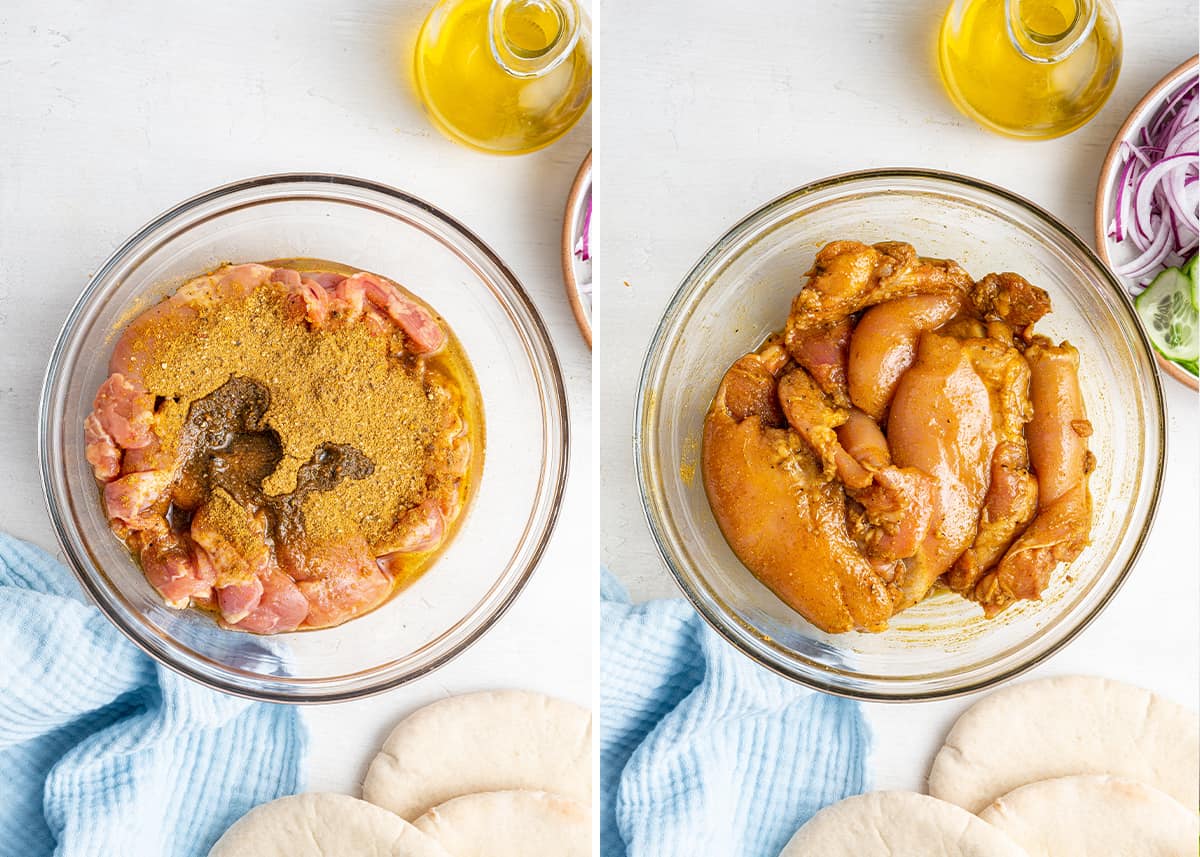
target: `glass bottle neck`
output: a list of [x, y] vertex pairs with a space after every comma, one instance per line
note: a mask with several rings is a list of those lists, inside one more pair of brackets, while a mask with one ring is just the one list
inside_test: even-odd
[[1097, 0], [1005, 0], [1005, 15], [1009, 37], [1015, 49], [1031, 62], [1052, 63], [1063, 60], [1087, 40], [1094, 30], [1099, 12]]
[[514, 76], [533, 78], [545, 75], [564, 61], [574, 50], [581, 36], [582, 16], [575, 0], [492, 0], [488, 18], [488, 31], [493, 57], [503, 69]]

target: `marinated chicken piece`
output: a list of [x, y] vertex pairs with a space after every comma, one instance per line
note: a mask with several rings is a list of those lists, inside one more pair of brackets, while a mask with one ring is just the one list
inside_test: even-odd
[[217, 602], [220, 612], [222, 623], [231, 627], [236, 626], [258, 608], [264, 591], [263, 577], [255, 576], [245, 579], [229, 579], [228, 575], [224, 575], [227, 579], [223, 584], [216, 587]]
[[366, 305], [365, 288], [361, 281], [348, 278], [341, 278], [331, 289], [332, 294], [330, 316], [343, 324], [356, 323], [362, 316]]
[[875, 305], [865, 312], [853, 330], [846, 374], [850, 400], [855, 406], [877, 421], [883, 420], [901, 375], [910, 367], [915, 359], [917, 341], [922, 332], [936, 329], [957, 315], [963, 304], [961, 296], [956, 293], [943, 295], [921, 295], [899, 298]]
[[100, 428], [118, 445], [126, 449], [137, 449], [149, 444], [153, 436], [151, 428], [153, 413], [154, 397], [141, 385], [128, 379], [119, 373], [113, 373], [100, 387], [94, 401], [92, 415], [96, 418]]
[[96, 479], [102, 483], [107, 483], [117, 476], [121, 471], [122, 451], [110, 434], [104, 429], [95, 413], [90, 413], [84, 423], [85, 441], [85, 456], [92, 467]]
[[745, 355], [734, 363], [724, 376], [720, 390], [725, 408], [736, 421], [740, 422], [752, 416], [756, 416], [764, 427], [781, 428], [787, 425], [776, 389], [777, 378], [791, 359], [776, 336], [767, 340], [758, 352]]
[[418, 505], [402, 513], [395, 528], [379, 543], [373, 545], [373, 550], [378, 553], [377, 562], [381, 569], [394, 581], [401, 582], [410, 578], [414, 554], [426, 554], [437, 550], [444, 544], [450, 526], [461, 512], [463, 501], [462, 492], [456, 487], [452, 489], [448, 487], [436, 496], [430, 497]]
[[446, 526], [445, 516], [437, 499], [430, 498], [402, 514], [394, 530], [387, 538], [387, 550], [391, 553], [406, 553], [430, 551], [439, 547], [444, 537]]
[[300, 272], [287, 268], [280, 268], [273, 271], [270, 281], [282, 284], [294, 302], [298, 314], [303, 316], [310, 325], [317, 327], [324, 325], [329, 314], [330, 304], [330, 294], [317, 282], [308, 278], [302, 278]]
[[778, 383], [777, 396], [789, 424], [806, 440], [821, 463], [824, 479], [840, 478], [848, 487], [864, 488], [871, 483], [871, 474], [846, 452], [838, 439], [836, 431], [849, 417], [849, 410], [836, 407], [820, 389], [812, 377], [802, 368], [793, 368], [783, 374]]
[[222, 620], [229, 625], [236, 625], [255, 610], [263, 594], [263, 580], [275, 564], [267, 540], [267, 523], [264, 516], [252, 514], [225, 491], [219, 488], [212, 491], [208, 501], [194, 513], [190, 528], [190, 536], [208, 555], [217, 570], [216, 589]]
[[426, 367], [430, 393], [443, 402], [444, 422], [426, 464], [426, 479], [430, 498], [436, 500], [444, 522], [447, 527], [457, 519], [462, 509], [464, 500], [464, 486], [470, 470], [472, 447], [467, 425], [462, 416], [463, 404], [461, 393], [441, 373]]
[[365, 613], [381, 604], [392, 591], [392, 579], [382, 571], [372, 556], [365, 540], [358, 536], [335, 544], [316, 546], [309, 551], [304, 573], [297, 576], [297, 585], [308, 605], [306, 627], [317, 628], [333, 626]]
[[[470, 439], [467, 435], [465, 428], [461, 434], [450, 441], [446, 456], [446, 474], [456, 476], [459, 484], [454, 485], [457, 490], [462, 479], [469, 473], [470, 460], [472, 448]], [[451, 514], [448, 510], [444, 510], [447, 517], [451, 519], [457, 516], [457, 511]], [[455, 490], [456, 495], [461, 492]]]
[[862, 555], [846, 530], [845, 496], [838, 486], [822, 479], [815, 459], [796, 435], [786, 430], [762, 428], [755, 417], [736, 424], [725, 414], [715, 414], [706, 425], [703, 461], [706, 488], [717, 520], [736, 554], [776, 595], [820, 629], [833, 633], [855, 629], [882, 630], [892, 613], [892, 596], [889, 586]]
[[1048, 293], [1039, 287], [1033, 285], [1016, 273], [994, 273], [987, 275], [970, 289], [970, 299], [979, 317], [985, 321], [1002, 321], [1012, 326], [1019, 335], [1024, 335], [1029, 328], [1050, 311], [1051, 305]]
[[955, 591], [967, 597], [974, 597], [977, 583], [983, 575], [997, 564], [1016, 539], [1023, 533], [1036, 512], [1038, 489], [1036, 477], [1031, 473], [1027, 451], [1023, 442], [998, 442], [992, 457], [989, 486], [981, 512], [977, 534], [973, 543], [959, 558], [947, 576], [947, 584]]
[[347, 277], [338, 273], [330, 272], [310, 272], [304, 273], [304, 278], [313, 282], [332, 293], [340, 283], [344, 281]]
[[877, 422], [859, 409], [853, 408], [849, 411], [846, 421], [836, 429], [837, 439], [847, 453], [866, 470], [875, 473], [892, 463], [886, 437]]
[[198, 311], [177, 297], [172, 296], [139, 315], [130, 323], [115, 345], [109, 364], [110, 372], [140, 384], [143, 378], [143, 364], [153, 347], [156, 329], [177, 321], [192, 321], [198, 317]]
[[[402, 555], [435, 551], [442, 545], [451, 525], [461, 513], [463, 502], [463, 483], [469, 472], [471, 456], [471, 444], [466, 425], [461, 416], [461, 401], [447, 383], [434, 383], [430, 388], [431, 394], [446, 399], [446, 420], [440, 435], [434, 443], [426, 465], [428, 495], [424, 501], [402, 512], [390, 533], [373, 545], [385, 570], [407, 564]], [[427, 374], [433, 378], [438, 374], [431, 371]]]
[[990, 476], [990, 464], [996, 443], [989, 390], [976, 371], [969, 352], [958, 339], [927, 332], [920, 337], [915, 364], [901, 376], [889, 412], [887, 435], [894, 462], [903, 467], [912, 467], [935, 478], [937, 485], [936, 509], [929, 534], [910, 561], [904, 579], [902, 608], [922, 600], [933, 584], [973, 542]]
[[[849, 495], [863, 507], [865, 519], [871, 526], [859, 529], [866, 554], [875, 563], [888, 563], [913, 557], [925, 542], [930, 532], [938, 505], [938, 485], [934, 479], [915, 468], [890, 466], [874, 474], [874, 483], [865, 489], [848, 491]], [[901, 574], [906, 577], [908, 573], [906, 564]], [[893, 577], [900, 574], [899, 570], [892, 573]]]
[[894, 299], [923, 294], [966, 295], [973, 284], [968, 274], [953, 261], [920, 258], [910, 244], [887, 242], [870, 246], [854, 241], [837, 241], [827, 245], [818, 252], [807, 283], [794, 299], [787, 324], [786, 338], [788, 349], [794, 353], [799, 344], [810, 331], [830, 328], [863, 309]]
[[1037, 480], [1031, 472], [1025, 436], [1025, 425], [1031, 419], [1032, 408], [1029, 398], [1030, 365], [1014, 345], [1011, 330], [993, 322], [982, 326], [978, 332], [992, 332], [996, 337], [973, 337], [962, 340], [976, 370], [989, 390], [997, 443], [990, 464], [990, 480], [975, 540], [956, 562], [946, 580], [951, 588], [969, 598], [980, 577], [996, 564], [1032, 519], [1036, 510]]
[[819, 628], [833, 634], [854, 629], [881, 630], [892, 613], [893, 588], [862, 555], [846, 529], [845, 494], [837, 483], [825, 479], [814, 456], [795, 432], [765, 425], [762, 418], [772, 419], [774, 409], [769, 403], [774, 386], [774, 375], [787, 363], [776, 344], [769, 343], [762, 353], [744, 356], [727, 372], [706, 419], [702, 455], [702, 470], [706, 492], [719, 526], [738, 558], [777, 596]]
[[188, 281], [170, 297], [134, 318], [125, 329], [114, 348], [109, 367], [111, 373], [120, 373], [129, 381], [138, 384], [142, 381], [142, 363], [151, 352], [156, 332], [170, 327], [170, 321], [190, 322], [199, 317], [200, 310], [213, 307], [224, 301], [243, 299], [270, 280], [275, 269], [258, 263], [223, 267], [210, 274]]
[[163, 499], [166, 491], [172, 480], [170, 471], [154, 470], [132, 473], [110, 482], [104, 487], [104, 498], [107, 515], [111, 520], [120, 522], [135, 530], [155, 528], [162, 519], [163, 511], [156, 508]]
[[858, 409], [847, 411], [834, 407], [803, 368], [794, 368], [784, 374], [778, 383], [778, 397], [790, 425], [804, 438], [821, 461], [825, 479], [839, 479], [849, 495], [863, 507], [864, 516], [855, 533], [872, 561], [886, 563], [911, 556], [927, 534], [933, 514], [934, 486], [932, 478], [911, 468], [898, 468], [892, 465], [886, 439], [876, 423]]
[[274, 634], [294, 631], [302, 625], [310, 613], [310, 604], [296, 583], [286, 574], [273, 565], [260, 577], [261, 591], [254, 606], [245, 617], [233, 623], [225, 619], [229, 626], [244, 631], [260, 634]]
[[853, 409], [845, 423], [837, 429], [838, 439], [847, 453], [872, 475], [872, 483], [863, 488], [847, 488], [847, 494], [863, 507], [865, 526], [860, 525], [858, 533], [868, 557], [875, 563], [887, 563], [912, 557], [928, 535], [936, 506], [936, 481], [915, 468], [900, 468], [892, 464], [887, 440], [878, 424], [862, 411]]
[[208, 275], [192, 279], [179, 288], [171, 299], [194, 309], [210, 308], [225, 302], [247, 298], [257, 289], [271, 280], [276, 271], [273, 267], [255, 263], [250, 263], [235, 266], [231, 265], [220, 268]]
[[273, 270], [270, 277], [270, 281], [283, 285], [288, 292], [297, 294], [301, 291], [301, 287], [303, 279], [299, 271], [294, 269], [281, 267]]
[[1087, 439], [1091, 436], [1092, 428], [1086, 416], [1078, 374], [1079, 352], [1066, 341], [1057, 346], [1044, 338], [1038, 338], [1025, 353], [1030, 365], [1030, 394], [1033, 415], [1028, 427], [1030, 457], [1039, 480], [1039, 506], [1043, 508], [1085, 480], [1094, 466]]
[[147, 579], [163, 598], [167, 606], [177, 609], [187, 608], [193, 599], [208, 599], [212, 597], [216, 579], [216, 572], [206, 552], [185, 536], [171, 532], [167, 532], [149, 542], [141, 549], [139, 557]]
[[[122, 457], [121, 472], [125, 474], [154, 470], [173, 471], [176, 465], [174, 457], [169, 450], [163, 447], [157, 436], [153, 436], [151, 441], [147, 446], [136, 449], [125, 450]], [[172, 489], [172, 501], [176, 502], [178, 483]], [[192, 504], [189, 508], [194, 508], [196, 504]]]
[[444, 332], [428, 310], [404, 296], [396, 286], [387, 281], [368, 273], [362, 272], [355, 274], [342, 283], [348, 293], [360, 288], [367, 301], [384, 311], [404, 331], [415, 353], [435, 353], [445, 341]]
[[848, 355], [851, 343], [851, 335], [855, 327], [852, 319], [848, 317], [828, 328], [797, 333], [790, 345], [790, 352], [794, 360], [809, 372], [821, 390], [828, 395], [836, 406], [846, 409], [851, 404], [847, 376]]
[[1087, 419], [1078, 378], [1079, 352], [1066, 342], [1057, 347], [1038, 337], [1025, 352], [1031, 369], [1030, 382], [1032, 417], [1027, 430], [1030, 457], [1038, 483], [1038, 512], [1030, 525], [1009, 549], [995, 570], [980, 580], [975, 594], [990, 617], [1017, 599], [1040, 598], [1057, 563], [1073, 561], [1088, 543], [1092, 520], [1092, 507], [1088, 481], [1095, 462], [1087, 443], [1093, 429]]

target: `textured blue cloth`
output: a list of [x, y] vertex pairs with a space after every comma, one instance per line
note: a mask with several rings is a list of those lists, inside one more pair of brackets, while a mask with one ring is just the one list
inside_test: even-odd
[[208, 690], [160, 667], [129, 642], [95, 608], [84, 604], [72, 575], [41, 550], [0, 533], [0, 857], [202, 857], [226, 828], [254, 805], [300, 790], [306, 737], [297, 709], [249, 702]]
[[711, 631], [689, 605], [679, 598], [632, 605], [615, 577], [603, 569], [601, 586], [600, 677], [601, 857], [776, 857], [793, 833], [821, 807], [868, 789], [866, 765], [870, 742], [869, 732], [858, 703], [802, 688], [760, 668]]

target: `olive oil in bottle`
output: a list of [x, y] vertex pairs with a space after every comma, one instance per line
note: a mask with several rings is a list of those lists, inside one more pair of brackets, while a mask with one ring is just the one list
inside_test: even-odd
[[1120, 26], [1108, 0], [954, 0], [942, 21], [938, 47], [940, 74], [950, 98], [963, 113], [996, 132], [1024, 138], [1045, 139], [1069, 133], [1087, 122], [1101, 108], [1115, 86], [1121, 63], [1122, 47]]
[[574, 0], [441, 0], [428, 16], [418, 36], [415, 57], [415, 75], [418, 93], [435, 125], [450, 138], [483, 151], [505, 154], [527, 153], [547, 145], [569, 130], [588, 108], [591, 90], [590, 37], [586, 15]]

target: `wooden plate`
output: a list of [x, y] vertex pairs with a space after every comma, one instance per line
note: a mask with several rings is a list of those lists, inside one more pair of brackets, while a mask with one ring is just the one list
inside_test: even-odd
[[567, 199], [562, 232], [561, 256], [566, 292], [581, 333], [589, 348], [592, 344], [591, 307], [591, 296], [583, 293], [580, 287], [581, 276], [586, 275], [590, 278], [590, 262], [584, 262], [577, 257], [574, 250], [582, 230], [584, 214], [591, 199], [592, 188], [591, 155], [590, 151], [579, 169]]
[[[1200, 54], [1189, 59], [1164, 76], [1143, 98], [1134, 108], [1117, 133], [1108, 151], [1102, 167], [1096, 193], [1094, 226], [1096, 247], [1104, 263], [1112, 268], [1119, 281], [1124, 282], [1124, 278], [1116, 274], [1113, 254], [1116, 248], [1106, 234], [1114, 187], [1121, 164], [1119, 155], [1122, 141], [1133, 136], [1134, 132], [1144, 124], [1186, 77], [1195, 73], [1200, 64]], [[1171, 377], [1195, 390], [1200, 390], [1200, 381], [1155, 351], [1154, 356], [1162, 370]]]

